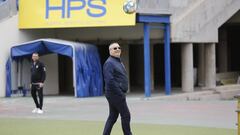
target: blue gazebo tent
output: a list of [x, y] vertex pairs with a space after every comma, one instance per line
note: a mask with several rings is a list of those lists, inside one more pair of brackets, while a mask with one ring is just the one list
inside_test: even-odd
[[72, 58], [73, 64], [73, 73], [74, 87], [75, 97], [81, 97], [100, 96], [102, 95], [103, 87], [102, 72], [100, 59], [97, 48], [96, 46], [89, 44], [62, 40], [56, 39], [41, 39], [16, 45], [11, 48], [11, 54], [6, 64], [6, 97], [10, 97], [12, 89], [11, 88], [11, 61], [17, 60], [18, 58], [29, 57], [31, 56], [33, 52], [37, 52], [41, 55], [52, 53], [60, 54], [68, 57]]

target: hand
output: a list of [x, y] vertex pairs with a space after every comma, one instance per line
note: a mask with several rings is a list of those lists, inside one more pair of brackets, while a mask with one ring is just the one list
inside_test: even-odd
[[44, 84], [43, 83], [39, 83], [39, 87], [42, 88]]

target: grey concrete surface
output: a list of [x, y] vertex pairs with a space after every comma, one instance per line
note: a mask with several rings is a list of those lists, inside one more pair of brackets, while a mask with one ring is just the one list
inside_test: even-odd
[[[237, 105], [237, 100], [205, 100], [201, 101], [173, 100], [162, 100], [155, 98], [146, 99], [141, 96], [137, 95], [128, 95], [127, 99], [131, 114], [132, 118], [132, 123], [158, 124], [177, 125], [184, 125], [206, 127], [212, 127], [223, 128], [236, 129], [237, 117], [237, 113], [235, 112]], [[25, 118], [46, 119], [69, 120], [76, 120], [99, 121], [106, 121], [108, 114], [108, 105], [105, 97], [83, 98], [76, 98], [68, 96], [45, 96], [44, 101], [44, 114], [32, 114], [31, 112], [34, 107], [33, 101], [31, 97], [20, 97], [4, 98], [0, 98], [0, 118]]]

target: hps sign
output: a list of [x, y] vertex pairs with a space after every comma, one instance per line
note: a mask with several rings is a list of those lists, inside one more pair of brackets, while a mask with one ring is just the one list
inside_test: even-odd
[[[85, 11], [89, 17], [102, 17], [106, 15], [106, 0], [98, 0], [100, 2], [98, 3], [93, 3], [97, 0], [88, 0], [89, 1], [81, 0], [59, 0], [61, 1], [61, 5], [59, 6], [54, 6], [50, 4], [50, 1], [52, 0], [46, 0], [46, 14], [45, 18], [47, 18], [48, 20], [50, 12], [56, 11], [60, 11], [62, 15], [62, 18], [65, 18], [66, 15], [64, 14], [67, 14], [67, 18], [70, 18], [71, 14], [71, 11], [73, 14], [73, 11], [78, 11], [85, 10]], [[74, 2], [77, 2], [81, 5], [73, 5]], [[94, 11], [94, 10], [96, 10], [95, 14]]]
[[125, 0], [20, 0], [19, 7], [19, 29], [44, 28], [56, 28], [79, 27], [90, 27], [111, 26], [120, 26], [135, 25], [135, 14], [126, 14], [123, 10], [123, 4]]

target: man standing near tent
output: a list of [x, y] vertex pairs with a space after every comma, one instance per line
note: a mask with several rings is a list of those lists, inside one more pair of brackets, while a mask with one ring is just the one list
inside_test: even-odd
[[[36, 106], [36, 107], [32, 112], [32, 113], [36, 113], [41, 114], [43, 113], [42, 109], [43, 103], [43, 87], [46, 76], [46, 69], [43, 63], [39, 61], [39, 54], [37, 53], [33, 53], [32, 56], [31, 74], [31, 94], [33, 99]], [[39, 97], [39, 102], [38, 100]]]
[[110, 56], [106, 61], [104, 64], [103, 70], [105, 85], [105, 95], [107, 99], [109, 106], [109, 115], [104, 128], [103, 135], [110, 135], [111, 133], [112, 128], [116, 121], [120, 113], [121, 118], [121, 122], [124, 135], [132, 135], [130, 127], [130, 113], [126, 102], [126, 98], [125, 93], [127, 92], [128, 88], [128, 80], [126, 70], [120, 58], [121, 53], [121, 49], [118, 43], [114, 43], [110, 44], [109, 49]]

